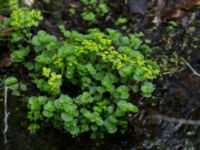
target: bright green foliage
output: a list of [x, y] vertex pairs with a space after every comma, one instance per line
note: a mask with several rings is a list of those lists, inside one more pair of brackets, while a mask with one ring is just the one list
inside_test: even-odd
[[[19, 0], [8, 0], [9, 8], [10, 6], [11, 10], [17, 9], [19, 6]], [[5, 1], [6, 0], [4, 0], [4, 1]]]
[[[40, 31], [31, 40], [32, 46], [36, 55], [34, 59], [26, 63], [25, 67], [34, 66], [30, 71], [29, 75], [32, 81], [43, 94], [49, 96], [34, 96], [29, 99], [28, 104], [29, 112], [28, 117], [33, 123], [28, 129], [33, 132], [40, 127], [36, 124], [42, 120], [50, 121], [54, 126], [65, 130], [73, 136], [77, 136], [85, 132], [90, 132], [93, 138], [104, 135], [106, 133], [112, 134], [118, 131], [123, 131], [127, 129], [127, 121], [125, 116], [128, 112], [133, 113], [138, 112], [138, 108], [129, 101], [132, 94], [139, 92], [146, 97], [150, 97], [154, 89], [151, 80], [157, 77], [159, 73], [159, 67], [155, 62], [146, 58], [144, 54], [151, 51], [146, 51], [141, 47], [145, 47], [150, 50], [149, 46], [140, 39], [143, 34], [131, 34], [127, 36], [123, 36], [120, 32], [111, 29], [107, 29], [107, 34], [95, 29], [91, 29], [88, 34], [84, 34], [74, 31], [67, 31], [62, 25], [60, 28], [66, 39], [60, 41], [54, 36], [48, 34], [44, 31]], [[64, 85], [70, 85], [72, 89], [66, 89]], [[74, 97], [69, 95], [73, 94], [71, 90], [77, 90], [73, 92]]]
[[82, 18], [86, 21], [93, 23], [95, 23], [97, 21], [96, 18], [95, 14], [92, 12], [88, 12], [86, 11], [82, 13]]
[[18, 8], [19, 6], [18, 7], [19, 3], [18, 5], [19, 1], [17, 0], [0, 0], [0, 13], [2, 14], [7, 13], [7, 12]]
[[16, 78], [13, 76], [8, 78], [3, 82], [8, 86], [9, 86], [17, 83], [18, 82], [17, 78]]
[[27, 91], [27, 87], [26, 84], [20, 83], [19, 82], [17, 78], [13, 76], [11, 76], [9, 77], [4, 80], [4, 83], [7, 87], [8, 85], [8, 88], [12, 90], [12, 94], [16, 96], [19, 96], [20, 95], [20, 91], [23, 92]]
[[129, 88], [127, 86], [123, 85], [119, 86], [116, 90], [119, 94], [121, 99], [128, 99], [129, 95]]
[[29, 54], [30, 51], [29, 48], [23, 47], [19, 47], [19, 49], [17, 50], [15, 50], [12, 52], [13, 62], [23, 62], [25, 57]]
[[4, 26], [9, 27], [13, 27], [16, 31], [20, 30], [38, 26], [38, 21], [41, 20], [42, 20], [41, 12], [40, 11], [30, 10], [27, 8], [20, 8], [13, 10], [9, 19], [5, 21], [5, 22]]
[[124, 116], [125, 115], [127, 111], [132, 112], [138, 112], [138, 108], [130, 103], [123, 100], [122, 100], [118, 102], [117, 105], [116, 116]]
[[[43, 18], [40, 11], [32, 10], [31, 10], [28, 8], [15, 8], [11, 13], [10, 17], [5, 21], [3, 23], [1, 26], [2, 29], [12, 28], [12, 34], [11, 34], [9, 42], [14, 43], [19, 42], [23, 39], [27, 39], [28, 40], [30, 39], [32, 34], [31, 34], [30, 30], [32, 27], [36, 27], [39, 25], [39, 21]], [[29, 53], [29, 49], [27, 48], [22, 48], [20, 45], [13, 53], [14, 61], [18, 61], [19, 62], [24, 60], [24, 57], [28, 55]]]
[[31, 124], [30, 126], [29, 124], [28, 130], [33, 133], [39, 130], [40, 128], [41, 127], [37, 124]]
[[107, 13], [108, 13], [108, 7], [106, 3], [101, 2], [96, 9], [97, 14], [99, 14], [103, 15]]
[[102, 0], [98, 2], [95, 0], [81, 0], [81, 2], [84, 6], [84, 7], [83, 11], [81, 15], [83, 19], [84, 20], [90, 23], [96, 23], [98, 18], [103, 16], [108, 13], [109, 9], [108, 11], [107, 0]]
[[121, 25], [125, 25], [123, 24], [127, 23], [128, 19], [126, 18], [118, 18], [118, 19], [115, 23], [115, 25], [120, 26]]
[[72, 16], [75, 15], [76, 12], [74, 8], [70, 8], [69, 10], [69, 14]]
[[151, 97], [151, 93], [154, 91], [154, 87], [152, 83], [150, 82], [144, 82], [144, 83], [141, 88], [141, 89], [143, 96], [147, 97]]
[[167, 32], [171, 33], [171, 31], [172, 33], [177, 26], [177, 23], [174, 21], [169, 21], [167, 24]]
[[[4, 29], [8, 28], [12, 28], [12, 32], [10, 36], [6, 37], [7, 38], [8, 38], [9, 45], [12, 50], [12, 61], [13, 63], [18, 62], [24, 63], [29, 69], [31, 68], [31, 64], [29, 63], [25, 63], [25, 57], [27, 57], [31, 51], [29, 46], [28, 43], [26, 47], [21, 45], [18, 42], [22, 41], [20, 40], [29, 41], [32, 35], [30, 31], [31, 28], [34, 27], [38, 26], [40, 20], [42, 20], [41, 12], [39, 11], [31, 10], [27, 8], [20, 8], [16, 7], [11, 13], [10, 17], [7, 20], [2, 23], [0, 27]], [[17, 84], [9, 85], [9, 88], [13, 90], [13, 94], [18, 95], [19, 95], [19, 92], [17, 90], [25, 91], [26, 90], [26, 86], [25, 85], [20, 83], [21, 84], [15, 83]], [[5, 82], [9, 81], [9, 80], [13, 78], [9, 78], [5, 80], [7, 81]]]

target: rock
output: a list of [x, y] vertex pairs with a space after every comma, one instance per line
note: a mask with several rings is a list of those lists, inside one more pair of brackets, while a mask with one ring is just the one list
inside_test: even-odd
[[148, 1], [146, 0], [128, 0], [128, 5], [130, 9], [131, 12], [135, 13], [139, 13], [143, 14], [147, 11], [148, 5]]

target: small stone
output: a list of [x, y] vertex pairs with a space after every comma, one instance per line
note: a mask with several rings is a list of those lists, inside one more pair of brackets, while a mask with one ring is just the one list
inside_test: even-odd
[[128, 3], [129, 9], [130, 7], [131, 12], [135, 13], [139, 13], [144, 14], [146, 12], [148, 5], [148, 4], [147, 0], [129, 0]]

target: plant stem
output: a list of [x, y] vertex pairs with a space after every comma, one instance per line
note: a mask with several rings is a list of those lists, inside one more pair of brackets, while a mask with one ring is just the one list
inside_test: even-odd
[[5, 86], [4, 91], [4, 128], [3, 132], [4, 138], [4, 143], [7, 144], [7, 138], [8, 124], [8, 118], [10, 113], [8, 112], [7, 107], [7, 102], [8, 88], [9, 87]]
[[200, 74], [189, 64], [186, 60], [182, 58], [182, 59], [185, 63], [190, 69], [193, 73], [195, 75], [200, 77]]

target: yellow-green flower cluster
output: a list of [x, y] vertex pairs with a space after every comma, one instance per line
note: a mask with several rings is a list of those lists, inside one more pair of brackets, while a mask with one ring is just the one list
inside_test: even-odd
[[[150, 60], [146, 60], [141, 52], [137, 50], [132, 50], [128, 51], [124, 50], [123, 51], [123, 46], [120, 47], [121, 50], [119, 50], [119, 46], [107, 36], [101, 32], [97, 31], [95, 29], [90, 31], [91, 33], [87, 35], [81, 35], [83, 36], [77, 35], [77, 36], [75, 40], [77, 43], [72, 54], [74, 53], [74, 56], [78, 57], [72, 59], [77, 59], [77, 63], [82, 62], [80, 63], [86, 62], [81, 60], [85, 59], [83, 60], [89, 60], [93, 63], [97, 62], [102, 60], [105, 63], [113, 64], [111, 66], [119, 71], [123, 68], [130, 66], [132, 67], [132, 75], [136, 74], [142, 78], [140, 79], [152, 79], [156, 77], [159, 73], [159, 70], [157, 65]], [[126, 49], [127, 47], [126, 45], [124, 48]], [[70, 62], [75, 60], [70, 60]], [[80, 38], [77, 37], [80, 36]]]
[[108, 46], [112, 44], [112, 41], [110, 39], [102, 38], [104, 37], [99, 37], [100, 42], [104, 45], [108, 45]]
[[104, 36], [106, 35], [98, 31], [96, 33], [92, 33], [95, 38], [95, 41], [102, 45], [106, 46], [110, 46], [112, 44], [112, 40], [107, 38], [107, 37]]
[[146, 78], [150, 79], [154, 77], [154, 75], [157, 75], [156, 70], [155, 72], [151, 63], [151, 65], [147, 64], [143, 56], [140, 52], [137, 51], [133, 52], [134, 51], [131, 52], [133, 56], [129, 56], [128, 54], [115, 50], [117, 49], [112, 45], [112, 41], [101, 34], [96, 33], [94, 37], [96, 38], [96, 40], [88, 39], [87, 38], [82, 40], [80, 40], [80, 45], [77, 45], [75, 48], [75, 55], [78, 56], [82, 55], [83, 54], [93, 55], [93, 54], [101, 57], [103, 61], [107, 62], [112, 63], [113, 67], [119, 70], [123, 67], [126, 67], [127, 65], [131, 65], [136, 68], [140, 68], [140, 70], [138, 71], [138, 75], [139, 74], [145, 78]]
[[17, 30], [17, 29], [21, 29], [34, 27], [38, 26], [38, 21], [42, 20], [43, 16], [42, 18], [41, 13], [42, 12], [34, 10], [30, 10], [27, 8], [20, 8], [13, 10], [13, 12], [11, 14], [10, 18], [8, 19], [10, 26]]
[[145, 64], [140, 68], [142, 73], [141, 74], [144, 78], [148, 79], [152, 79], [156, 77], [158, 74], [159, 76], [160, 71], [158, 67], [155, 63], [151, 63], [153, 64]]
[[48, 83], [51, 87], [52, 90], [56, 90], [56, 89], [60, 88], [61, 84], [62, 84], [61, 79], [62, 79], [62, 75], [61, 74], [57, 74], [53, 72], [52, 74], [51, 72], [51, 76], [48, 80]]
[[115, 47], [111, 46], [112, 42], [111, 40], [104, 37], [105, 35], [101, 33], [98, 32], [92, 36], [96, 37], [93, 39], [87, 39], [87, 38], [80, 40], [80, 45], [75, 47], [75, 54], [78, 56], [84, 53], [90, 52], [94, 52], [105, 51], [105, 50], [107, 51], [114, 50], [114, 48]]
[[121, 54], [120, 52], [116, 51], [116, 49], [112, 46], [110, 46], [107, 51], [103, 51], [101, 54], [102, 59], [110, 62], [113, 63], [114, 66], [118, 69], [120, 69], [122, 66], [127, 64], [128, 62], [129, 61], [130, 61], [128, 56], [125, 54]]
[[51, 69], [49, 68], [43, 67], [42, 74], [44, 77], [49, 77], [51, 72]]
[[76, 46], [75, 49], [75, 53], [77, 56], [89, 51], [90, 52], [97, 52], [103, 50], [103, 47], [99, 44], [91, 40], [85, 39], [84, 38], [81, 42], [81, 46]]
[[53, 64], [57, 65], [62, 68], [64, 66], [63, 59], [62, 58], [57, 55], [59, 54], [55, 54], [53, 57]]

